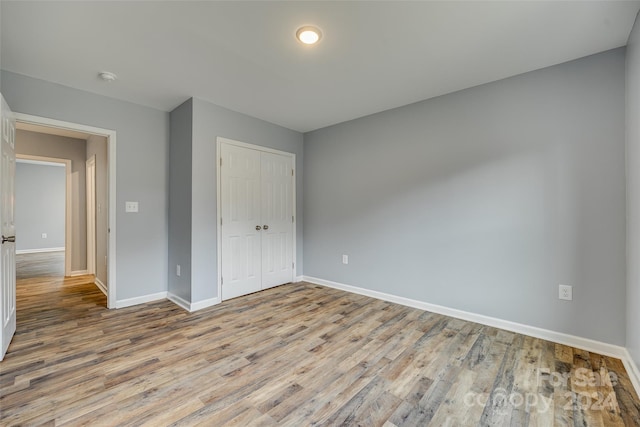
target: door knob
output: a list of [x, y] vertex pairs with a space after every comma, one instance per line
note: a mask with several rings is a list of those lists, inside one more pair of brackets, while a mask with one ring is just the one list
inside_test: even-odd
[[269, 226], [268, 225], [264, 225], [263, 228], [264, 230], [268, 230], [269, 228]]
[[13, 236], [5, 237], [3, 234], [2, 237], [2, 244], [4, 244], [6, 242], [15, 242], [15, 235]]
[[261, 226], [258, 225], [254, 228], [258, 231], [262, 230], [261, 229]]

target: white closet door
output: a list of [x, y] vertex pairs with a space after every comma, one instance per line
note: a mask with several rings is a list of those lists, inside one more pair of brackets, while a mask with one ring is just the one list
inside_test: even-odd
[[261, 171], [262, 223], [263, 227], [262, 234], [262, 285], [263, 289], [291, 282], [293, 277], [293, 233], [292, 166], [290, 157], [271, 153], [261, 152]]
[[[261, 187], [260, 178], [260, 152], [227, 144], [222, 144], [221, 149], [222, 164], [221, 169], [221, 197], [222, 239], [221, 243], [222, 285], [222, 299], [224, 300], [258, 291], [262, 288], [261, 237], [260, 196]], [[255, 229], [260, 225], [260, 230]]]

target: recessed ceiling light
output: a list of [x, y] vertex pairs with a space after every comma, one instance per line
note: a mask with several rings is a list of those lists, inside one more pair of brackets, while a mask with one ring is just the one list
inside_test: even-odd
[[99, 77], [106, 82], [112, 82], [116, 80], [117, 78], [116, 74], [107, 71], [103, 71], [98, 74]]
[[317, 27], [309, 26], [305, 26], [298, 29], [296, 33], [296, 36], [298, 40], [305, 44], [311, 45], [317, 43], [321, 39], [322, 35], [321, 31]]

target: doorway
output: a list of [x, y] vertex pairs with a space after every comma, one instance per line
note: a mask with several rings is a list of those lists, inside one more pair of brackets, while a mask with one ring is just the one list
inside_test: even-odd
[[[107, 308], [116, 308], [116, 266], [115, 251], [116, 247], [115, 236], [116, 213], [115, 198], [115, 175], [116, 135], [115, 131], [19, 113], [14, 113], [17, 129], [32, 130], [36, 128], [40, 131], [52, 135], [84, 139], [87, 144], [87, 154], [77, 166], [77, 170], [83, 170], [72, 181], [73, 190], [82, 189], [82, 204], [72, 208], [85, 213], [80, 225], [86, 238], [82, 241], [70, 241], [71, 248], [85, 260], [77, 270], [71, 269], [70, 276], [77, 275], [95, 274], [95, 284], [107, 297]], [[90, 152], [89, 145], [102, 146], [103, 151], [102, 162], [99, 156], [94, 157]], [[101, 184], [102, 192], [96, 187]], [[87, 205], [93, 203], [92, 208]], [[87, 171], [90, 175], [87, 180]]]
[[225, 300], [294, 281], [295, 261], [295, 154], [230, 140], [218, 138], [218, 251], [219, 295]]
[[16, 153], [15, 198], [15, 214], [16, 230], [20, 237], [16, 242], [16, 274], [18, 279], [42, 275], [71, 276], [71, 256], [72, 246], [71, 221], [72, 194], [71, 161], [66, 159], [20, 154]]

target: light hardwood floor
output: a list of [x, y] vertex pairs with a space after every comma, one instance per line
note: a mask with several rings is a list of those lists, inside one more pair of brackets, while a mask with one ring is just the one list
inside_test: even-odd
[[16, 255], [16, 275], [17, 279], [23, 279], [37, 277], [60, 277], [64, 276], [65, 251], [57, 251], [55, 252], [29, 253]]
[[[0, 425], [142, 425], [155, 426], [284, 425], [441, 426], [445, 425], [640, 426], [640, 402], [619, 360], [533, 338], [307, 283], [285, 285], [224, 303], [192, 314], [165, 300], [113, 311], [105, 308], [105, 297], [85, 278], [42, 280], [38, 278], [18, 281], [18, 330], [4, 361], [0, 363]], [[617, 376], [612, 383], [595, 381], [602, 371]]]

